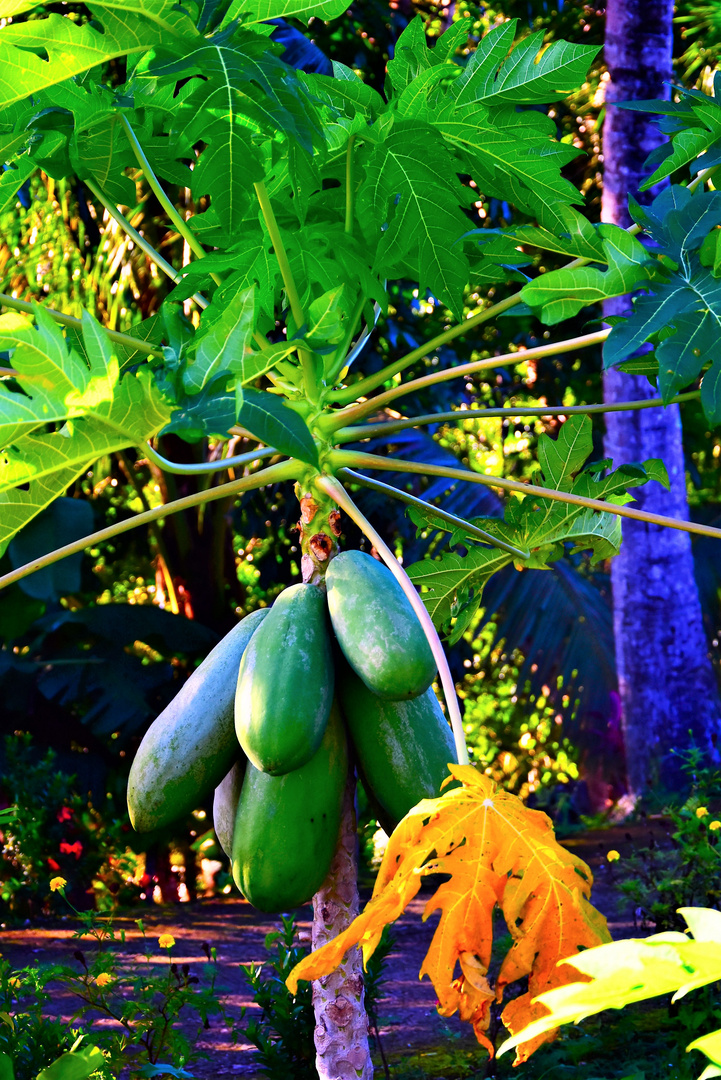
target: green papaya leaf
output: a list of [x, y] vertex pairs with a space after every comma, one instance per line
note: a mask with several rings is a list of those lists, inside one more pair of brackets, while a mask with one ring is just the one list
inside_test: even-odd
[[557, 439], [553, 439], [548, 436], [543, 437], [539, 440], [538, 451], [539, 461], [544, 478], [545, 485], [560, 490], [566, 489], [589, 456], [593, 448], [591, 424], [585, 417], [573, 415], [561, 426]]
[[271, 19], [292, 16], [307, 25], [311, 16], [328, 21], [336, 18], [345, 13], [348, 7], [347, 0], [233, 0], [223, 21], [223, 27], [241, 15], [249, 17], [248, 22], [261, 22]]
[[[173, 40], [179, 42], [198, 36], [198, 32], [190, 18], [174, 0], [138, 0], [122, 5], [112, 1], [95, 0], [88, 5], [94, 18], [92, 22], [77, 23], [74, 19], [54, 13], [42, 18], [24, 22], [12, 22], [0, 28], [0, 108], [19, 101], [114, 58], [130, 52], [152, 48]], [[31, 50], [45, 51], [48, 58], [44, 59]], [[19, 10], [26, 10], [29, 5], [21, 4]]]
[[369, 240], [377, 249], [375, 271], [382, 277], [395, 277], [394, 269], [402, 258], [407, 260], [419, 282], [419, 295], [424, 295], [426, 287], [450, 307], [457, 319], [462, 319], [462, 291], [468, 280], [468, 262], [460, 247], [449, 243], [449, 238], [459, 238], [466, 232], [467, 219], [459, 207], [469, 202], [468, 189], [464, 190], [455, 176], [449, 174], [447, 149], [440, 134], [431, 126], [415, 119], [406, 119], [396, 123], [384, 142], [371, 153], [357, 197], [357, 211]]
[[649, 341], [657, 342], [655, 353], [658, 364], [658, 382], [664, 402], [698, 378], [709, 364], [714, 363], [703, 379], [701, 401], [710, 423], [718, 424], [721, 409], [716, 403], [717, 375], [715, 371], [715, 358], [721, 325], [721, 282], [702, 261], [701, 254], [705, 250], [709, 258], [707, 239], [717, 233], [721, 224], [721, 192], [700, 190], [693, 193], [677, 184], [661, 191], [649, 207], [632, 203], [632, 212], [645, 231], [650, 233], [657, 245], [659, 271], [643, 285], [647, 291], [636, 297], [628, 317], [614, 325], [603, 347], [604, 367], [626, 363], [635, 351]]
[[[573, 552], [590, 550], [592, 564], [617, 554], [621, 543], [621, 524], [618, 516], [530, 493], [520, 499], [512, 498], [506, 503], [504, 518], [474, 519], [474, 524], [528, 554], [522, 565], [534, 569], [545, 569], [564, 554], [564, 544], [571, 543]], [[484, 586], [491, 575], [515, 558], [501, 551], [473, 546], [470, 533], [413, 511], [413, 520], [451, 532], [453, 544], [462, 541], [469, 550], [465, 557], [454, 552], [411, 565], [407, 573], [422, 589], [422, 598], [437, 627], [447, 634], [450, 644], [458, 641], [480, 606]], [[603, 476], [609, 461], [584, 465], [593, 448], [590, 417], [573, 414], [563, 425], [556, 440], [545, 434], [539, 441], [538, 455], [542, 474], [541, 486], [620, 504], [632, 500], [626, 490], [654, 479], [668, 487], [668, 478], [663, 462], [653, 458], [642, 465], [627, 465]]]
[[528, 245], [570, 256], [590, 259], [595, 262], [605, 261], [602, 239], [597, 229], [582, 213], [570, 205], [558, 209], [559, 216], [567, 227], [557, 235], [550, 230], [530, 225], [525, 225], [504, 230], [504, 234], [521, 244]]
[[249, 344], [255, 326], [255, 287], [251, 286], [240, 291], [227, 305], [218, 310], [213, 305], [204, 311], [201, 317], [200, 327], [193, 342], [193, 356], [184, 373], [183, 382], [190, 394], [199, 392], [222, 371], [240, 375], [242, 382], [245, 351]]
[[14, 314], [0, 316], [0, 346], [9, 348], [21, 394], [3, 382], [0, 391], [0, 555], [17, 532], [62, 493], [98, 457], [151, 438], [166, 424], [171, 412], [147, 367], [120, 378], [118, 358], [105, 330], [85, 311], [82, 320], [82, 354], [71, 347], [59, 327], [41, 307], [34, 305], [34, 324], [28, 317]]
[[659, 364], [654, 353], [647, 353], [639, 357], [625, 361], [617, 365], [618, 370], [633, 375], [644, 375], [648, 377], [653, 386], [657, 385]]
[[593, 266], [566, 267], [540, 275], [521, 289], [521, 298], [534, 309], [541, 321], [548, 325], [554, 325], [578, 313], [584, 306], [630, 292], [649, 277], [649, 257], [644, 247], [636, 238], [617, 226], [605, 223], [597, 227], [604, 255], [595, 257], [600, 261], [602, 257], [608, 264], [608, 270], [603, 271]]
[[5, 18], [12, 17], [38, 6], [38, 0], [0, 0], [0, 18]]
[[82, 466], [57, 470], [30, 482], [25, 489], [17, 487], [0, 494], [0, 556], [6, 550], [11, 539], [28, 523], [65, 491], [91, 463], [93, 459], [88, 459]]
[[4, 1054], [0, 1054], [0, 1080], [15, 1080], [14, 1075], [14, 1071], [12, 1061], [8, 1055], [3, 1053]]
[[719, 321], [709, 310], [699, 318], [694, 314], [676, 316], [675, 323], [676, 333], [664, 339], [656, 348], [655, 353], [658, 364], [658, 383], [664, 403], [668, 402], [674, 395], [694, 381], [700, 369], [715, 358], [718, 345]]
[[[473, 53], [465, 70], [465, 76], [459, 90], [458, 104], [511, 101], [515, 104], [550, 103], [574, 91], [584, 80], [590, 64], [599, 51], [599, 46], [585, 46], [558, 40], [544, 49], [544, 30], [533, 33], [519, 41], [509, 54], [508, 47], [513, 41], [518, 20], [512, 20], [507, 24], [494, 28], [496, 32], [485, 50], [480, 48]], [[491, 38], [492, 31], [483, 40]]]
[[710, 268], [712, 275], [717, 278], [721, 276], [721, 228], [716, 227], [712, 230], [703, 242], [699, 251], [699, 257], [702, 265]]
[[96, 1046], [87, 1046], [82, 1049], [64, 1054], [49, 1066], [41, 1071], [38, 1075], [37, 1080], [86, 1080], [101, 1066], [105, 1063], [104, 1055]]
[[307, 313], [307, 323], [309, 328], [305, 337], [305, 341], [337, 344], [341, 340], [345, 332], [345, 323], [347, 318], [346, 305], [346, 286], [344, 282], [339, 286], [329, 290], [315, 300], [309, 305]]
[[286, 404], [282, 398], [268, 392], [245, 389], [239, 392], [240, 408], [238, 414], [238, 423], [267, 445], [275, 447], [279, 452], [313, 465], [318, 465], [318, 451], [310, 431], [301, 416]]
[[664, 135], [670, 140], [655, 148], [646, 160], [645, 164], [658, 166], [641, 186], [641, 191], [646, 191], [689, 163], [694, 173], [710, 164], [716, 164], [718, 152], [721, 145], [721, 108], [717, 97], [701, 93], [697, 90], [674, 85], [674, 101], [660, 100], [625, 102], [619, 103], [617, 107], [654, 114], [662, 119]]
[[512, 561], [512, 556], [504, 551], [483, 547], [472, 547], [465, 557], [451, 551], [438, 560], [424, 559], [408, 567], [409, 578], [421, 589], [421, 596], [436, 626], [447, 631], [449, 644], [458, 641], [467, 628], [481, 603], [483, 588], [492, 575]]
[[721, 361], [716, 361], [704, 376], [701, 385], [701, 403], [709, 423], [714, 426], [721, 423]]
[[35, 162], [25, 153], [7, 160], [7, 168], [0, 175], [0, 213], [3, 213], [14, 204], [19, 190], [25, 182], [35, 171], [37, 167]]

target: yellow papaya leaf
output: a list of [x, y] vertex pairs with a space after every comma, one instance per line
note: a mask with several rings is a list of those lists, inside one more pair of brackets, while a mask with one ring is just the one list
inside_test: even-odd
[[[439, 873], [448, 875], [425, 906], [424, 920], [438, 909], [442, 914], [418, 977], [429, 976], [434, 985], [441, 1015], [449, 1016], [456, 1012], [474, 1027], [477, 1038], [493, 1055], [493, 1046], [484, 1034], [490, 1023], [490, 1003], [502, 1000], [505, 985], [529, 975], [528, 991], [508, 1003], [501, 1018], [513, 1035], [546, 1012], [531, 1000], [545, 990], [588, 978], [561, 961], [610, 940], [605, 918], [589, 904], [592, 875], [585, 863], [557, 844], [549, 817], [527, 807], [515, 796], [501, 790], [472, 766], [449, 765], [451, 776], [462, 784], [431, 800], [423, 800], [401, 821], [389, 840], [370, 903], [343, 933], [303, 959], [292, 971], [286, 983], [294, 994], [300, 979], [316, 980], [334, 971], [350, 948], [360, 944], [366, 963], [379, 942], [384, 926], [398, 918], [419, 890], [424, 876]], [[493, 938], [493, 913], [497, 905], [501, 909], [513, 942], [502, 964], [494, 987], [488, 980]], [[526, 1059], [538, 1045], [553, 1038], [555, 1032], [547, 1032], [517, 1048], [517, 1063]]]

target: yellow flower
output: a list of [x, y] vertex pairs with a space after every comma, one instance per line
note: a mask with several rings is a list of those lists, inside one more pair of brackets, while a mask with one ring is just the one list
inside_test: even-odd
[[616, 850], [610, 850], [607, 854], [607, 858], [608, 862], [614, 862], [620, 860], [620, 853]]
[[17, 977], [11, 977], [8, 981], [9, 985], [14, 988], [21, 986], [21, 979]]
[[700, 819], [708, 815], [710, 813], [706, 807], [701, 806], [696, 809], [696, 816]]
[[715, 821], [710, 822], [708, 827], [710, 831], [716, 831], [721, 828], [721, 821], [717, 820], [713, 820]]
[[175, 945], [175, 941], [174, 937], [170, 934], [166, 933], [167, 934], [162, 934], [159, 938], [159, 944], [160, 948], [166, 949], [170, 949]]
[[101, 973], [96, 977], [95, 981], [98, 986], [102, 988], [112, 982], [113, 978], [112, 974], [106, 973]]
[[64, 890], [67, 885], [67, 880], [61, 876], [57, 876], [51, 879], [50, 884], [51, 892], [60, 891]]

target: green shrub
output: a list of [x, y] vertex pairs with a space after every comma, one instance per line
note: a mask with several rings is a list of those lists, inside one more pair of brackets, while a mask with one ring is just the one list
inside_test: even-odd
[[5, 766], [0, 785], [6, 801], [17, 809], [10, 819], [0, 823], [0, 915], [3, 921], [58, 912], [58, 897], [49, 890], [48, 880], [56, 874], [68, 881], [67, 894], [77, 909], [91, 906], [110, 907], [136, 898], [139, 890], [129, 881], [135, 868], [134, 856], [126, 850], [127, 843], [123, 829], [124, 819], [115, 815], [111, 803], [107, 814], [102, 814], [76, 791], [75, 778], [56, 769], [57, 756], [51, 749], [39, 757], [28, 734], [5, 738]]
[[678, 913], [678, 908], [695, 907], [718, 908], [721, 900], [721, 771], [704, 766], [702, 753], [695, 747], [679, 753], [690, 787], [689, 795], [682, 801], [670, 802], [665, 807], [665, 813], [673, 823], [672, 848], [664, 849], [652, 841], [646, 846], [639, 848], [622, 862], [624, 877], [617, 885], [618, 890], [632, 901], [636, 910], [659, 931], [670, 929], [685, 929], [685, 923]]
[[[197, 967], [172, 961], [173, 935], [161, 934], [157, 947], [151, 947], [142, 920], [135, 920], [142, 937], [143, 960], [120, 959], [114, 945], [125, 940], [125, 931], [116, 932], [112, 919], [92, 912], [76, 912], [81, 923], [73, 935], [79, 942], [87, 938], [96, 946], [92, 957], [79, 947], [74, 951], [75, 967], [62, 964], [35, 966], [13, 971], [5, 961], [0, 966], [0, 1036], [0, 1053], [6, 1053], [15, 1070], [15, 1080], [35, 1080], [38, 1069], [50, 1064], [64, 1051], [70, 1051], [80, 1036], [88, 1037], [102, 1051], [103, 1061], [91, 1075], [108, 1080], [130, 1073], [131, 1077], [191, 1076], [184, 1067], [200, 1055], [195, 1049], [213, 1014], [221, 1014], [224, 1024], [233, 1027], [216, 994], [216, 951], [204, 943], [205, 962]], [[63, 986], [78, 1002], [69, 1027], [43, 1014], [51, 995], [50, 986]], [[63, 898], [66, 886], [60, 876], [51, 881], [49, 888]], [[189, 1013], [195, 1015], [197, 1026], [193, 1038], [187, 1035]], [[116, 1020], [112, 1027], [97, 1021]]]

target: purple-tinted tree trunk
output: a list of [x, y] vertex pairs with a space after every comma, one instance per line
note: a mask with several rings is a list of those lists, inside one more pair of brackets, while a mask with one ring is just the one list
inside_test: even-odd
[[[624, 519], [622, 552], [612, 562], [615, 643], [630, 793], [638, 795], [657, 783], [677, 789], [683, 780], [672, 750], [689, 746], [689, 730], [696, 744], [715, 755], [714, 741], [721, 728], [718, 691], [703, 627], [689, 534]], [[626, 205], [629, 193], [638, 198], [638, 188], [647, 175], [643, 161], [662, 138], [646, 114], [615, 108], [613, 102], [668, 97], [671, 71], [673, 0], [608, 0], [604, 57], [611, 77], [606, 90], [606, 117], [603, 130], [604, 176], [602, 219], [625, 227], [632, 223]], [[639, 508], [688, 520], [681, 424], [678, 406], [607, 414], [605, 452], [617, 465], [657, 456], [665, 462], [671, 481], [670, 493], [654, 482], [634, 491]], [[643, 399], [657, 394], [646, 379], [608, 370], [603, 377], [605, 402]], [[607, 301], [604, 310], [607, 315], [624, 314], [629, 305], [626, 297]]]

